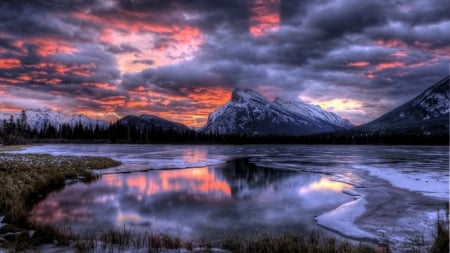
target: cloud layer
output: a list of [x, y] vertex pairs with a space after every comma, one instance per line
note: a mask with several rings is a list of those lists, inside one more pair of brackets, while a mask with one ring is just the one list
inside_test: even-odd
[[443, 0], [421, 1], [373, 1], [339, 0], [332, 1], [268, 0], [185, 1], [177, 0], [151, 1], [111, 0], [43, 1], [13, 1], [0, 4], [0, 110], [10, 110], [44, 106], [72, 113], [77, 112], [112, 120], [116, 117], [128, 114], [154, 114], [192, 126], [202, 126], [210, 112], [227, 101], [234, 88], [252, 88], [272, 98], [279, 97], [291, 100], [301, 100], [320, 105], [358, 124], [370, 121], [413, 97], [448, 74], [450, 56], [450, 19], [447, 12], [450, 8], [450, 2]]

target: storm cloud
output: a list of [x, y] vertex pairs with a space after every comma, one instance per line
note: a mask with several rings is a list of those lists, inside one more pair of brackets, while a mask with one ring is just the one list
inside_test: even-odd
[[448, 74], [450, 56], [450, 20], [448, 13], [450, 2], [443, 0], [421, 1], [369, 1], [341, 0], [327, 1], [271, 0], [183, 1], [179, 0], [153, 1], [114, 0], [100, 1], [80, 0], [76, 1], [15, 1], [0, 3], [0, 110], [19, 110], [28, 107], [50, 107], [69, 112], [82, 112], [92, 116], [104, 118], [146, 113], [154, 114], [192, 126], [202, 126], [210, 112], [226, 102], [234, 88], [251, 88], [271, 98], [279, 97], [290, 100], [301, 100], [322, 106], [357, 124], [368, 122], [410, 99]]

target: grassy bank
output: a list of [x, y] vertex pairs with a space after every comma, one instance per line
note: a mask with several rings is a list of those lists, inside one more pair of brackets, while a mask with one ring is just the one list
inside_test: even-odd
[[137, 233], [125, 227], [121, 229], [116, 229], [112, 228], [97, 234], [78, 236], [72, 235], [70, 240], [67, 236], [65, 245], [71, 245], [76, 252], [156, 252], [160, 253], [169, 252], [215, 252], [252, 253], [256, 252], [263, 253], [301, 253], [305, 252], [318, 253], [378, 253], [389, 252], [388, 247], [374, 247], [373, 245], [361, 244], [354, 245], [348, 242], [342, 242], [330, 237], [324, 237], [317, 232], [313, 232], [305, 234], [285, 234], [276, 236], [266, 235], [258, 235], [245, 237], [241, 235], [232, 235], [219, 242], [212, 243], [204, 240], [191, 240], [187, 241], [175, 236], [160, 234], [154, 234], [146, 232]]
[[6, 241], [2, 242], [2, 246], [12, 243], [17, 245], [17, 240], [23, 239], [22, 234], [36, 228], [27, 221], [28, 212], [35, 203], [45, 197], [50, 192], [63, 187], [68, 180], [76, 180], [86, 182], [94, 180], [98, 177], [92, 170], [116, 166], [120, 163], [109, 158], [95, 157], [83, 157], [53, 156], [42, 154], [18, 154], [0, 153], [0, 216], [4, 216], [3, 223], [8, 224], [1, 228], [0, 233], [9, 235]]

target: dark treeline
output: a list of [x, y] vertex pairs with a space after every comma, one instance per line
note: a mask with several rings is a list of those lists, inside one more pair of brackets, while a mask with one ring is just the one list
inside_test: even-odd
[[125, 124], [113, 123], [106, 127], [102, 127], [98, 125], [92, 126], [86, 126], [79, 122], [75, 125], [63, 124], [58, 127], [46, 124], [39, 129], [32, 129], [27, 123], [26, 113], [22, 113], [20, 117], [16, 119], [12, 118], [0, 122], [0, 143], [7, 145], [37, 143], [121, 143], [148, 144], [361, 144], [418, 145], [449, 145], [449, 137], [448, 133], [429, 135], [401, 134], [386, 133], [363, 131], [347, 131], [317, 134], [302, 136], [257, 136], [235, 135], [224, 135], [209, 133], [200, 133], [192, 130], [180, 132], [170, 128], [166, 129], [159, 127], [144, 127], [131, 124]]

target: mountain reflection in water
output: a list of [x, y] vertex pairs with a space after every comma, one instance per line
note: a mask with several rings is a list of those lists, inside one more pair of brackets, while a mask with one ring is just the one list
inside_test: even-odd
[[[220, 165], [207, 167], [103, 175], [101, 179], [90, 184], [77, 183], [65, 187], [62, 191], [53, 193], [33, 208], [30, 219], [32, 222], [56, 225], [70, 225], [75, 232], [83, 233], [96, 231], [108, 224], [119, 226], [130, 226], [135, 230], [148, 230], [181, 235], [185, 237], [195, 237], [206, 236], [212, 238], [219, 238], [232, 232], [251, 233], [255, 231], [275, 232], [300, 231], [317, 228], [314, 221], [314, 216], [333, 209], [345, 202], [350, 201], [351, 197], [342, 193], [343, 190], [353, 188], [350, 185], [330, 180], [328, 176], [311, 173], [287, 171], [274, 168], [257, 167], [246, 159], [234, 159]], [[185, 155], [194, 159], [205, 159], [201, 153]]]

